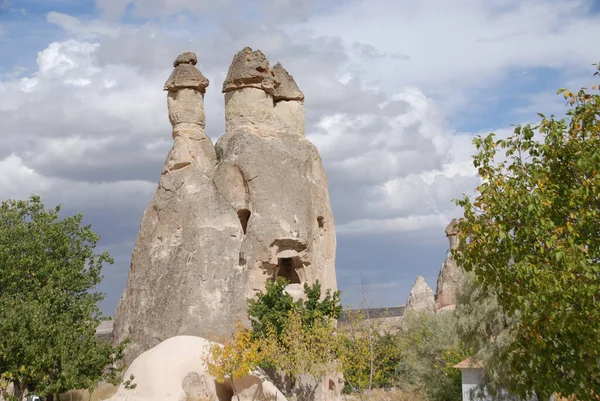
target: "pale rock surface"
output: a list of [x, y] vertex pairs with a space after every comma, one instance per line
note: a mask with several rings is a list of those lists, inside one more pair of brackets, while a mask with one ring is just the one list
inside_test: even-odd
[[406, 312], [411, 311], [424, 311], [435, 312], [436, 308], [433, 290], [428, 286], [425, 280], [422, 276], [418, 276], [411, 290], [406, 302]]
[[245, 317], [246, 300], [237, 288], [244, 287], [241, 272], [237, 268], [243, 232], [236, 212], [214, 185], [213, 178], [217, 162], [214, 148], [210, 139], [204, 133], [205, 120], [203, 108], [204, 90], [200, 71], [193, 73], [188, 68], [195, 68], [192, 64], [178, 63], [167, 83], [169, 118], [173, 126], [174, 144], [167, 157], [156, 192], [144, 213], [132, 257], [128, 281], [119, 303], [114, 320], [113, 341], [119, 342], [128, 337], [132, 340], [125, 353], [125, 362], [129, 363], [143, 352], [174, 336], [183, 335], [200, 335], [211, 339], [231, 333], [235, 320]]
[[[215, 185], [238, 213], [249, 217], [240, 252], [240, 269], [248, 273], [244, 288], [240, 288], [245, 297], [252, 297], [256, 291], [264, 289], [266, 281], [278, 276], [284, 276], [291, 280], [290, 294], [298, 295], [298, 284], [321, 282], [324, 289], [336, 289], [335, 264], [335, 250], [336, 246], [333, 215], [331, 210], [326, 176], [317, 148], [304, 137], [304, 113], [303, 96], [290, 75], [279, 64], [276, 69], [271, 69], [263, 54], [247, 48], [235, 55], [224, 86], [225, 98], [226, 134], [217, 141], [217, 152], [221, 156], [214, 179]], [[275, 91], [283, 87], [279, 95], [281, 100], [275, 103], [270, 87], [271, 71], [275, 71]], [[258, 73], [262, 74], [260, 88], [249, 83], [256, 82]], [[283, 100], [289, 92], [289, 100]], [[280, 85], [280, 76], [285, 83]]]
[[[127, 380], [132, 374], [136, 385], [135, 389], [126, 389], [122, 384], [118, 389], [116, 394], [108, 400], [115, 401], [154, 401], [237, 401], [230, 383], [216, 383], [213, 377], [208, 374], [206, 366], [202, 359], [207, 353], [212, 343], [204, 338], [191, 336], [177, 336], [164, 341], [155, 347], [143, 353], [133, 361], [124, 375]], [[286, 401], [285, 397], [266, 377], [262, 372], [257, 371], [235, 381], [234, 385], [240, 397], [240, 401]]]
[[456, 219], [453, 219], [446, 228], [445, 232], [449, 242], [449, 250], [440, 271], [437, 279], [436, 296], [436, 309], [442, 309], [457, 303], [457, 295], [460, 289], [461, 281], [463, 273], [461, 268], [457, 264], [451, 253], [452, 249], [458, 249], [460, 245], [458, 235], [458, 223]]
[[246, 319], [247, 299], [265, 288], [266, 281], [282, 275], [291, 281], [290, 293], [300, 297], [298, 289], [305, 283], [312, 284], [319, 279], [323, 289], [337, 289], [335, 270], [336, 239], [326, 174], [316, 147], [305, 138], [303, 95], [293, 79], [281, 65], [271, 68], [268, 59], [259, 51], [246, 48], [235, 55], [224, 83], [226, 131], [215, 146], [205, 134], [204, 93], [209, 82], [194, 66], [197, 60], [193, 53], [184, 53], [175, 60], [174, 69], [165, 86], [174, 143], [165, 163], [157, 190], [144, 214], [133, 254], [127, 285], [119, 303], [114, 321], [113, 341], [119, 342], [129, 337], [132, 341], [125, 354], [125, 362], [129, 363], [140, 354], [173, 336], [190, 335], [214, 339], [233, 333], [235, 321]]

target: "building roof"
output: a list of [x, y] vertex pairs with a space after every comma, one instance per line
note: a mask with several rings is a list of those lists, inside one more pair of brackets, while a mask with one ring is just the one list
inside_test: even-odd
[[473, 362], [472, 357], [469, 357], [464, 360], [453, 366], [454, 368], [463, 369], [479, 369], [483, 368], [483, 363], [480, 361], [474, 361]]

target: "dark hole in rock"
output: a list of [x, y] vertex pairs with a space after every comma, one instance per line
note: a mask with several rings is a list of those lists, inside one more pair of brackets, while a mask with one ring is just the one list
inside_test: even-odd
[[335, 392], [336, 388], [334, 381], [330, 380], [329, 379], [328, 388], [329, 390]]
[[298, 274], [296, 270], [296, 261], [292, 258], [279, 258], [279, 268], [277, 272], [277, 277], [283, 277], [287, 279], [290, 284], [300, 284], [301, 282]]
[[246, 234], [248, 222], [251, 215], [251, 212], [247, 209], [241, 209], [236, 212], [240, 221], [243, 231], [244, 234]]
[[231, 384], [227, 382], [221, 383], [219, 383], [215, 381], [215, 387], [218, 401], [231, 401], [234, 394]]
[[319, 228], [324, 228], [324, 224], [325, 220], [323, 216], [318, 216], [317, 219], [318, 224]]

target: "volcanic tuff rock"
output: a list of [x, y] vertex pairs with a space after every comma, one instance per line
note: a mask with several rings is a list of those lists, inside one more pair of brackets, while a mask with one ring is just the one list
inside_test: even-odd
[[214, 146], [205, 134], [204, 93], [209, 82], [196, 68], [196, 55], [186, 52], [175, 59], [173, 72], [165, 84], [174, 144], [167, 157], [155, 195], [144, 213], [133, 253], [128, 281], [115, 315], [113, 341], [122, 341], [128, 336], [132, 341], [126, 352], [125, 362], [129, 363], [137, 356], [168, 338], [180, 335], [190, 335], [214, 338], [232, 333], [235, 321], [246, 319], [247, 298], [264, 289], [267, 280], [282, 276], [289, 279], [293, 288], [300, 284], [320, 281], [324, 288], [336, 289], [335, 262], [336, 240], [325, 172], [317, 148], [304, 137], [304, 96], [293, 79], [279, 63], [273, 69], [262, 52], [246, 48], [235, 55], [224, 84], [226, 131]]
[[411, 290], [406, 302], [406, 311], [414, 310], [415, 311], [426, 311], [435, 312], [436, 308], [433, 291], [427, 284], [425, 280], [422, 276], [418, 276]]
[[[231, 382], [217, 383], [213, 377], [209, 375], [203, 359], [207, 354], [212, 343], [200, 337], [188, 336], [177, 336], [164, 341], [136, 358], [127, 370], [124, 377], [128, 378], [134, 376], [135, 389], [128, 389], [122, 384], [110, 401], [180, 401], [184, 400], [243, 401], [287, 401], [284, 395], [267, 379], [265, 374], [258, 369], [243, 377], [235, 380], [232, 388]], [[234, 397], [233, 386], [238, 391]]]
[[446, 228], [445, 232], [449, 242], [449, 250], [439, 273], [437, 281], [436, 296], [435, 295], [437, 309], [441, 309], [451, 305], [455, 305], [458, 292], [459, 291], [462, 277], [462, 269], [457, 264], [451, 253], [452, 249], [458, 249], [460, 245], [458, 234], [458, 223], [456, 219], [453, 219]]

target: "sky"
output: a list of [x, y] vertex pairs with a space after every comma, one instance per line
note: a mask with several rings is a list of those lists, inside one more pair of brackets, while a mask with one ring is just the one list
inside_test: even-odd
[[591, 0], [125, 0], [0, 0], [0, 200], [25, 198], [38, 193], [47, 207], [62, 204], [64, 216], [82, 212], [86, 223], [102, 236], [97, 249], [110, 252], [116, 263], [104, 267], [104, 280], [98, 288], [107, 294], [101, 306], [105, 314], [112, 315], [126, 283], [131, 254], [143, 212], [156, 189], [161, 169], [172, 142], [163, 85], [179, 52], [192, 51], [198, 55], [198, 67], [211, 82], [206, 95], [207, 134], [215, 141], [224, 133], [224, 101], [220, 89], [234, 54], [246, 46], [263, 51], [273, 66], [278, 60], [294, 77], [305, 96], [307, 136], [318, 148], [327, 171], [337, 234], [337, 277], [345, 305], [390, 306], [403, 305], [418, 274], [434, 289], [438, 273], [449, 247], [443, 228], [462, 212], [452, 200], [473, 192], [478, 183], [471, 159], [473, 137], [493, 132], [504, 138], [512, 133], [512, 125], [535, 122], [538, 113], [563, 115], [566, 108], [556, 90], [564, 86], [573, 90], [592, 85], [593, 63], [599, 62], [600, 1]]

